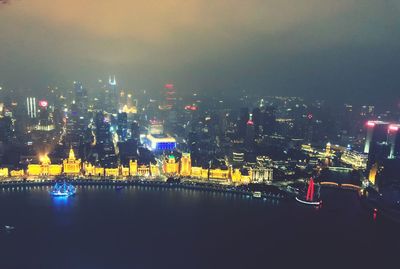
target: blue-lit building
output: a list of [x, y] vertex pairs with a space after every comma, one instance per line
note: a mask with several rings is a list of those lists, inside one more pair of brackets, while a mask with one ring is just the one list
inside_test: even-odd
[[148, 134], [144, 139], [144, 144], [152, 151], [171, 151], [175, 149], [176, 147], [176, 141], [173, 137], [163, 134]]

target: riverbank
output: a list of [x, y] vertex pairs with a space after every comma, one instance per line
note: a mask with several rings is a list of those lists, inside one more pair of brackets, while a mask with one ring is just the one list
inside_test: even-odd
[[[249, 188], [249, 186], [245, 185], [236, 186], [216, 183], [208, 182], [196, 182], [187, 180], [182, 182], [170, 182], [162, 180], [153, 180], [133, 179], [121, 180], [99, 179], [79, 179], [63, 178], [63, 180], [76, 186], [98, 186], [100, 185], [113, 186], [117, 188], [129, 186], [142, 186], [181, 189], [187, 189], [203, 191], [219, 192], [232, 193], [238, 195], [249, 197], [254, 197], [254, 192], [259, 192], [262, 194], [256, 198], [267, 199], [287, 199], [293, 196], [290, 192], [285, 191], [274, 185], [264, 184], [260, 184], [261, 189]], [[51, 186], [60, 181], [55, 179], [43, 179], [41, 180], [12, 181], [0, 181], [0, 189], [9, 188], [20, 187]]]

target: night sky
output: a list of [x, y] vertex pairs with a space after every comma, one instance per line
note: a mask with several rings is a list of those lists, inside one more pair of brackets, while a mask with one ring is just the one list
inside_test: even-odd
[[392, 102], [400, 96], [400, 1], [392, 0], [245, 0], [148, 0], [144, 1], [126, 0], [16, 0], [0, 1], [0, 14], [0, 84], [5, 88], [43, 90], [48, 84], [71, 88], [73, 80], [80, 80], [93, 88], [97, 80], [115, 74], [123, 88], [158, 91], [165, 82], [173, 82], [179, 91], [200, 91], [211, 93], [217, 91], [238, 93], [242, 90], [269, 95], [291, 95], [334, 99], [373, 101], [379, 98]]

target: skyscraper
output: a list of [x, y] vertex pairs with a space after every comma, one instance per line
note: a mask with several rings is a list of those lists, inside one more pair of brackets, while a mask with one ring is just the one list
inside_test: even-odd
[[74, 84], [75, 98], [75, 102], [77, 105], [77, 106], [81, 113], [86, 113], [88, 106], [88, 96], [87, 91], [83, 86], [81, 82], [79, 82], [75, 81]]
[[165, 84], [163, 89], [162, 92], [162, 97], [159, 108], [161, 110], [171, 110], [176, 104], [176, 92], [174, 84], [168, 83], [166, 84]]
[[117, 84], [115, 76], [112, 78], [111, 76], [109, 77], [108, 86], [106, 90], [106, 95], [107, 99], [105, 101], [105, 105], [106, 105], [105, 109], [107, 112], [115, 114], [118, 113], [119, 107], [119, 96], [117, 88]]
[[32, 118], [36, 118], [37, 116], [37, 111], [36, 98], [34, 97], [27, 97], [26, 102], [27, 112], [29, 117]]
[[388, 134], [388, 138], [390, 146], [390, 151], [389, 158], [392, 159], [400, 159], [400, 124], [391, 124], [390, 126], [389, 124]]
[[367, 134], [364, 149], [364, 153], [369, 154], [372, 149], [373, 151], [373, 147], [378, 144], [387, 143], [388, 135], [388, 128], [389, 124], [388, 122], [378, 121], [368, 121], [366, 125], [367, 129]]

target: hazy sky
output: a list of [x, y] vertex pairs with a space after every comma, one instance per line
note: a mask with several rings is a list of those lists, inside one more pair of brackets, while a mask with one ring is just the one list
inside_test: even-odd
[[3, 87], [42, 89], [48, 84], [71, 85], [73, 80], [80, 80], [91, 86], [97, 79], [116, 74], [121, 86], [130, 89], [144, 89], [158, 91], [165, 82], [173, 82], [179, 91], [197, 90], [211, 93], [216, 91], [235, 92], [244, 89], [269, 95], [276, 94], [333, 98], [340, 96], [373, 100], [380, 95], [389, 101], [400, 96], [400, 0], [187, 0], [148, 0], [144, 1], [128, 0], [12, 0], [7, 4], [0, 4], [0, 83]]

